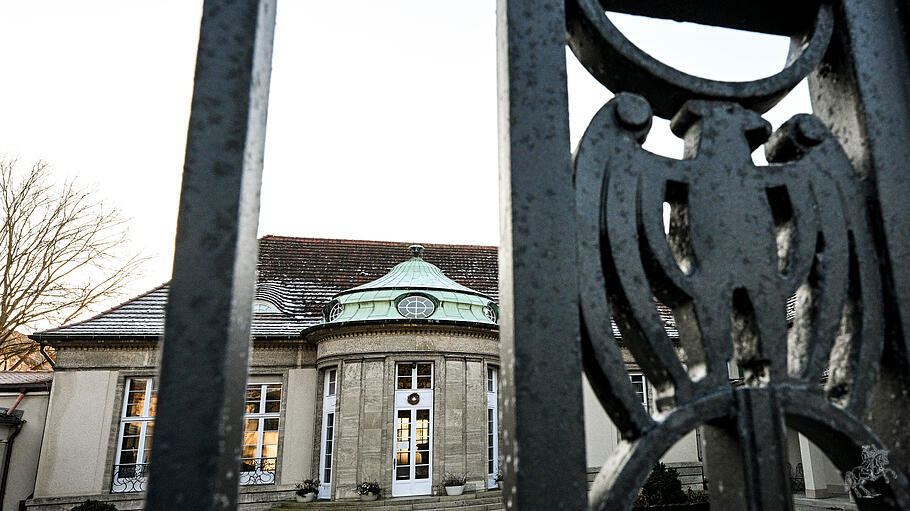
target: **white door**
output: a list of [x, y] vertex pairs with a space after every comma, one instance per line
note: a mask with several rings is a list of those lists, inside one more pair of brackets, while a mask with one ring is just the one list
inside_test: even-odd
[[318, 498], [323, 499], [330, 499], [333, 474], [333, 467], [332, 463], [333, 457], [334, 433], [336, 425], [336, 414], [335, 410], [337, 390], [337, 370], [332, 368], [326, 370], [324, 385], [320, 462], [320, 468], [319, 472], [320, 484]]
[[396, 366], [396, 380], [394, 422], [394, 467], [392, 477], [392, 496], [429, 495], [432, 491], [432, 432], [433, 410], [433, 378], [432, 363], [409, 363], [401, 363]]
[[496, 476], [499, 470], [498, 459], [498, 378], [497, 369], [489, 365], [487, 368], [487, 458], [488, 488], [493, 488], [497, 487]]

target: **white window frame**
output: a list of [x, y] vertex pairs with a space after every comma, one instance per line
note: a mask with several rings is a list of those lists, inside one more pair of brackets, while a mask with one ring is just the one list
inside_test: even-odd
[[[400, 361], [395, 364], [395, 403], [392, 420], [393, 428], [393, 455], [397, 460], [398, 448], [398, 419], [400, 412], [406, 411], [409, 415], [408, 443], [409, 479], [398, 479], [398, 468], [405, 466], [393, 463], [391, 476], [392, 484], [392, 496], [432, 495], [432, 484], [434, 469], [434, 448], [435, 430], [434, 421], [435, 411], [433, 399], [435, 384], [435, 363], [431, 361]], [[418, 413], [422, 410], [428, 410], [428, 430], [429, 440], [427, 452], [428, 459], [427, 463], [416, 463]], [[409, 375], [400, 377], [409, 379], [409, 385], [406, 389], [398, 387], [400, 367], [410, 367]], [[427, 477], [416, 478], [417, 465], [427, 466]], [[430, 367], [429, 375], [418, 375], [418, 367], [425, 364]], [[425, 378], [429, 376], [429, 387], [418, 388], [418, 378]], [[410, 401], [410, 396], [418, 396], [419, 403], [415, 404]]]
[[[487, 393], [487, 437], [486, 448], [487, 458], [486, 463], [488, 472], [487, 477], [487, 488], [493, 488], [497, 487], [496, 477], [499, 471], [498, 415], [498, 368], [488, 364], [485, 379], [485, 385]], [[492, 471], [489, 470], [492, 463]]]
[[[148, 377], [132, 377], [125, 379], [123, 397], [117, 439], [117, 446], [111, 484], [111, 493], [119, 493], [138, 492], [145, 491], [145, 485], [147, 481], [147, 469], [148, 461], [146, 453], [146, 447], [147, 439], [151, 436], [148, 432], [149, 428], [153, 428], [155, 417], [149, 414], [153, 399], [156, 399], [156, 390], [154, 378]], [[124, 436], [126, 425], [132, 423], [140, 423], [140, 428], [136, 459], [135, 463], [121, 464], [123, 449]], [[133, 382], [144, 381], [146, 386], [142, 403], [143, 416], [127, 416], [129, 401]], [[137, 467], [130, 477], [120, 477], [122, 467], [130, 465]]]
[[[434, 364], [430, 362], [412, 361], [414, 362], [400, 362], [395, 365], [395, 390], [433, 390], [435, 383], [435, 371]], [[418, 378], [417, 369], [418, 365], [430, 365], [430, 386], [425, 388], [418, 388], [417, 384]], [[411, 380], [410, 387], [404, 388], [398, 388], [398, 382], [399, 378], [404, 378], [407, 376], [399, 376], [399, 366], [411, 366], [410, 378]], [[426, 375], [420, 375], [420, 377], [426, 377]]]
[[[336, 434], [338, 423], [338, 416], [336, 410], [337, 395], [340, 389], [338, 383], [339, 367], [334, 366], [325, 368], [324, 373], [322, 423], [320, 441], [319, 473], [320, 485], [318, 496], [321, 500], [331, 498], [331, 490], [334, 477], [334, 446], [336, 442]], [[328, 418], [331, 414], [332, 418], [332, 430], [328, 429]]]
[[[643, 374], [639, 373], [629, 373], [630, 382], [634, 385], [636, 385], [636, 380], [640, 379], [642, 391], [642, 404], [646, 412], [650, 412], [648, 401], [648, 386], [647, 381]], [[637, 388], [636, 393], [637, 395]]]
[[272, 303], [266, 300], [256, 299], [253, 303], [253, 314], [279, 314], [280, 312], [276, 306]]
[[[244, 444], [246, 432], [246, 421], [251, 420], [258, 420], [256, 433], [257, 437], [256, 449], [254, 458], [242, 458], [242, 460], [255, 459], [258, 463], [254, 470], [244, 470], [244, 464], [241, 465], [239, 484], [243, 486], [252, 485], [268, 485], [276, 483], [276, 479], [278, 460], [278, 448], [280, 443], [281, 405], [284, 390], [282, 382], [251, 383], [247, 385], [247, 393], [258, 386], [260, 393], [259, 412], [253, 413], [244, 413]], [[263, 458], [263, 452], [266, 420], [278, 420], [278, 425], [276, 429], [275, 457]], [[281, 395], [278, 400], [279, 406], [278, 411], [265, 412], [268, 388], [277, 386]], [[266, 459], [274, 459], [274, 463], [269, 467], [264, 463]], [[243, 405], [246, 406], [246, 399]]]

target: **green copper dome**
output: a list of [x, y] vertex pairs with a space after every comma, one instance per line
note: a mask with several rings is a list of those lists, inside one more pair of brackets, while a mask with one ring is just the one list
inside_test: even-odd
[[404, 320], [438, 322], [469, 322], [490, 325], [498, 324], [498, 307], [491, 298], [449, 279], [439, 268], [421, 258], [423, 246], [413, 245], [408, 249], [413, 257], [395, 266], [388, 274], [371, 282], [339, 293], [323, 307], [323, 323], [334, 324], [356, 321]]

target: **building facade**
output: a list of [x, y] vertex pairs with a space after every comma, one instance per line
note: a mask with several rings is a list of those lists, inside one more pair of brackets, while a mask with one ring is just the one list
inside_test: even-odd
[[[354, 500], [358, 482], [377, 481], [387, 497], [439, 494], [445, 474], [467, 475], [469, 492], [495, 488], [499, 462], [499, 363], [496, 247], [453, 245], [410, 246], [400, 243], [267, 236], [261, 239], [243, 434], [240, 502], [243, 509], [266, 509], [291, 497], [296, 484], [306, 479], [320, 479], [320, 499]], [[154, 433], [159, 339], [163, 331], [166, 284], [86, 321], [34, 334], [32, 338], [57, 350], [57, 361], [38, 458], [33, 494], [23, 502], [27, 510], [65, 510], [88, 498], [112, 502], [120, 509], [141, 509]], [[562, 435], [585, 435], [589, 468], [601, 467], [621, 440], [588, 384], [584, 381], [585, 431], [554, 431], [554, 442]], [[699, 432], [693, 431], [667, 452], [663, 460], [678, 467], [686, 485], [703, 489]], [[629, 352], [625, 352], [629, 375], [646, 409], [655, 413], [654, 393]], [[790, 447], [795, 467], [808, 450]], [[675, 333], [669, 311], [663, 311], [671, 338]], [[827, 478], [822, 458], [816, 458], [816, 472]]]

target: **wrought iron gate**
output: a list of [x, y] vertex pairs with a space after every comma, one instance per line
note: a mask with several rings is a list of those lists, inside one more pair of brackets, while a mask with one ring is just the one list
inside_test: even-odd
[[[607, 0], [499, 1], [503, 229], [501, 273], [506, 395], [515, 400], [505, 409], [506, 505], [523, 509], [629, 509], [654, 462], [683, 435], [701, 425], [712, 509], [791, 510], [785, 426], [798, 430], [823, 449], [841, 471], [876, 465], [870, 454], [891, 450], [894, 473], [879, 469], [873, 499], [857, 499], [861, 509], [910, 509], [907, 475], [908, 403], [907, 345], [901, 326], [908, 318], [908, 208], [894, 195], [908, 192], [910, 178], [903, 167], [908, 145], [906, 4], [886, 1], [786, 2], [677, 2]], [[625, 39], [604, 14], [604, 9], [790, 36], [792, 48], [783, 71], [752, 82], [722, 82], [689, 76], [652, 58]], [[577, 374], [583, 369], [623, 439], [586, 496], [583, 487], [584, 439], [556, 448], [545, 438], [556, 427], [579, 429], [581, 398]], [[616, 96], [595, 115], [573, 154], [568, 147], [565, 44], [585, 68]], [[649, 417], [637, 403], [611, 328], [613, 318], [625, 344], [658, 392], [659, 420]], [[795, 116], [773, 134], [762, 115], [808, 75], [816, 114]], [[640, 149], [654, 115], [671, 120], [672, 131], [686, 142], [683, 161], [659, 157]], [[667, 338], [654, 304], [655, 297], [671, 308], [681, 337], [678, 348]], [[729, 361], [745, 368], [745, 385], [734, 389], [727, 382]], [[770, 166], [756, 168], [748, 155], [763, 144]], [[669, 233], [664, 234], [663, 203], [670, 205]], [[577, 268], [574, 282], [564, 277], [564, 268]]]
[[[795, 427], [823, 449], [842, 471], [862, 464], [864, 449], [890, 449], [894, 471], [888, 482], [875, 482], [878, 499], [859, 499], [861, 509], [910, 509], [907, 470], [910, 450], [908, 344], [901, 325], [910, 323], [910, 188], [910, 108], [906, 3], [895, 0], [725, 2], [640, 0], [499, 0], [502, 245], [500, 259], [505, 505], [522, 509], [628, 509], [652, 462], [678, 438], [696, 426], [704, 426], [706, 467], [714, 509], [791, 510], [784, 426]], [[207, 0], [203, 14], [179, 216], [175, 261], [162, 354], [159, 406], [147, 501], [148, 509], [230, 509], [236, 506], [243, 394], [246, 376], [256, 243], [255, 236], [276, 0]], [[695, 79], [660, 63], [627, 42], [604, 15], [604, 9], [787, 35], [794, 41], [787, 66], [777, 75], [745, 84]], [[620, 448], [586, 495], [584, 438], [550, 442], [553, 430], [582, 430], [581, 370], [624, 437]], [[585, 67], [616, 95], [591, 122], [573, 158], [569, 145], [566, 91], [566, 43]], [[608, 322], [615, 319], [625, 342], [659, 393], [660, 421], [643, 413], [627, 377]], [[773, 134], [760, 115], [808, 75], [816, 114], [796, 116]], [[686, 160], [658, 158], [640, 149], [654, 115], [672, 119], [673, 132], [686, 140]], [[671, 307], [681, 333], [684, 364], [654, 316], [653, 297]], [[727, 384], [726, 363], [732, 360], [745, 367], [747, 385], [734, 389]], [[771, 167], [753, 167], [748, 152], [764, 143]], [[665, 237], [660, 214], [664, 201], [672, 206], [670, 233]], [[824, 390], [816, 383], [827, 368], [829, 376]], [[788, 318], [788, 300], [795, 295], [795, 312]]]

